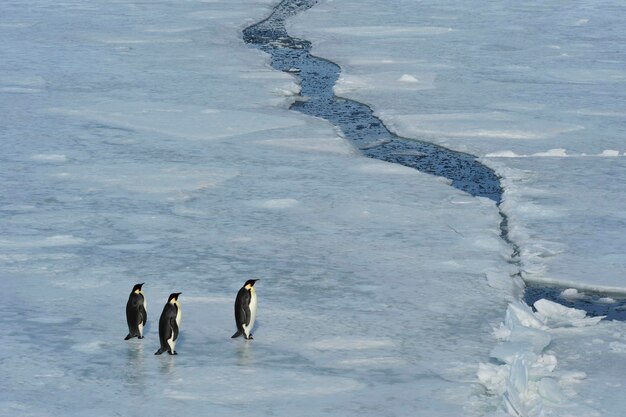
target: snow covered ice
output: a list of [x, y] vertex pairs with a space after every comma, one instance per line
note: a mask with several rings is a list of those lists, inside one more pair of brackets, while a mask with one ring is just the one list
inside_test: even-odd
[[[624, 56], [618, 52], [625, 34], [620, 18], [626, 11], [620, 2], [581, 2], [569, 8], [558, 2], [493, 3], [469, 2], [343, 2], [327, 1], [296, 17], [288, 28], [293, 35], [313, 41], [313, 53], [332, 60], [342, 66], [342, 76], [334, 90], [338, 95], [368, 103], [389, 128], [401, 135], [434, 142], [461, 151], [473, 153], [503, 176], [504, 201], [501, 207], [508, 218], [509, 238], [519, 246], [521, 273], [528, 282], [552, 284], [584, 290], [608, 291], [623, 295], [626, 274], [623, 209], [625, 202], [624, 96], [626, 79]], [[502, 378], [496, 387], [483, 384], [489, 391], [504, 398], [504, 409], [514, 415], [623, 415], [624, 406], [615, 377], [615, 352], [606, 349], [619, 340], [593, 337], [595, 331], [621, 340], [624, 334], [621, 323], [601, 323], [588, 328], [562, 329], [564, 316], [551, 327], [542, 322], [549, 339], [542, 335], [525, 355], [521, 346], [498, 347], [492, 353], [501, 365], [495, 365]], [[549, 381], [523, 377], [545, 353], [559, 361]], [[558, 374], [568, 369], [586, 378], [571, 378]], [[419, 82], [405, 83], [407, 73]], [[522, 338], [534, 339], [524, 329]], [[527, 327], [509, 323], [515, 329]], [[586, 403], [590, 409], [576, 409]], [[366, 14], [360, 10], [377, 10]]]
[[[626, 406], [621, 396], [626, 354], [626, 328], [623, 323], [590, 321], [578, 313], [541, 302], [536, 313], [519, 302], [520, 286], [511, 278], [510, 249], [500, 237], [498, 208], [490, 200], [469, 197], [438, 178], [363, 157], [326, 122], [286, 110], [299, 90], [292, 75], [271, 70], [266, 55], [243, 44], [241, 29], [265, 17], [273, 4], [269, 1], [37, 2], [6, 1], [0, 7], [0, 100], [1, 112], [0, 283], [4, 356], [0, 364], [0, 415], [50, 416], [241, 415], [451, 416], [502, 415], [513, 408], [529, 415], [621, 416]], [[492, 89], [469, 109], [454, 109], [453, 120], [409, 112], [430, 107], [444, 115], [460, 97], [446, 93], [461, 91], [468, 108], [477, 91], [452, 84], [454, 64], [432, 60], [439, 42], [458, 34], [468, 46], [486, 34], [475, 27], [463, 28], [460, 23], [471, 22], [473, 5], [393, 3], [323, 2], [293, 22], [290, 32], [314, 41], [317, 53], [347, 68], [337, 90], [371, 104], [384, 121], [405, 135], [416, 136], [428, 128], [434, 141], [480, 155], [504, 175], [513, 238], [521, 244], [523, 266], [532, 279], [576, 283], [574, 287], [623, 288], [622, 212], [623, 184], [614, 180], [623, 173], [624, 149], [617, 132], [624, 111], [617, 96], [623, 83], [620, 65], [598, 68], [611, 109], [592, 100], [563, 111], [569, 118], [547, 117], [535, 125], [536, 115], [546, 111], [540, 96], [529, 101], [514, 101], [515, 78], [505, 90]], [[235, 329], [232, 309], [236, 292], [248, 278], [258, 278], [259, 310], [252, 343], [229, 339]], [[176, 357], [155, 357], [158, 315], [169, 293], [181, 292], [182, 322]], [[125, 342], [124, 305], [134, 283], [143, 282], [149, 309], [145, 339]], [[534, 70], [539, 81], [557, 77], [592, 88], [600, 77], [570, 66]], [[564, 31], [603, 29], [596, 19], [609, 16], [590, 6], [572, 14]], [[530, 155], [560, 148], [580, 158], [495, 158], [486, 154], [508, 151], [517, 155]], [[613, 231], [605, 245], [578, 246], [580, 227], [586, 236]], [[597, 184], [614, 187], [599, 216], [594, 217]], [[493, 11], [493, 31], [508, 29], [505, 8]], [[565, 268], [590, 249], [582, 272]], [[520, 77], [528, 70], [508, 61], [507, 72]], [[574, 42], [569, 55], [591, 50]], [[361, 63], [364, 73], [354, 74], [353, 63]], [[389, 13], [366, 13], [387, 6]], [[473, 135], [445, 134], [472, 130]], [[537, 18], [537, 10], [521, 10]]]

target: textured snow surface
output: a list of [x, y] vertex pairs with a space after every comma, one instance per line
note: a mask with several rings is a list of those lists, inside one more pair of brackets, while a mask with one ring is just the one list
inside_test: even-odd
[[[519, 304], [520, 287], [510, 276], [516, 269], [507, 262], [510, 250], [499, 237], [499, 216], [492, 202], [469, 197], [428, 175], [362, 157], [325, 122], [285, 111], [299, 89], [292, 76], [271, 70], [264, 54], [243, 45], [240, 30], [268, 14], [270, 2], [154, 1], [3, 1], [0, 30], [0, 109], [4, 117], [0, 135], [0, 292], [0, 330], [3, 335], [3, 357], [0, 363], [0, 416], [158, 416], [239, 415], [448, 416], [501, 415], [513, 407], [531, 411], [543, 403], [545, 415], [619, 415], [626, 351], [626, 331], [621, 323], [552, 327], [548, 318], [569, 324], [570, 311], [532, 313]], [[233, 300], [239, 287], [249, 278], [258, 278], [259, 309], [254, 341], [234, 340]], [[183, 318], [176, 356], [153, 356], [158, 347], [157, 320], [169, 292], [180, 292]], [[426, 39], [453, 34], [451, 21], [417, 27], [411, 23], [390, 31], [388, 22], [364, 23], [360, 41], [393, 36], [384, 48], [411, 35]], [[125, 304], [133, 284], [141, 282], [150, 307], [145, 339], [126, 341]], [[390, 91], [430, 91], [434, 77], [411, 68], [385, 74]], [[521, 343], [517, 330], [531, 342], [511, 350], [496, 342]], [[327, 30], [333, 36], [349, 35], [350, 30]], [[351, 52], [369, 60], [359, 44]], [[546, 375], [536, 383], [532, 371]], [[570, 79], [585, 76], [571, 70]], [[552, 129], [570, 129], [555, 122]], [[410, 13], [421, 14], [412, 2]], [[368, 15], [362, 6], [356, 16]]]
[[[504, 177], [505, 194], [502, 208], [508, 219], [511, 239], [520, 247], [521, 269], [525, 280], [587, 290], [598, 290], [624, 294], [626, 287], [626, 220], [623, 209], [626, 205], [626, 151], [624, 139], [626, 62], [621, 46], [626, 33], [621, 22], [626, 10], [621, 2], [579, 2], [566, 6], [561, 2], [474, 2], [426, 1], [420, 2], [326, 1], [292, 20], [290, 33], [313, 41], [313, 53], [339, 63], [343, 73], [335, 89], [336, 94], [368, 103], [389, 128], [403, 136], [426, 140], [478, 155]], [[571, 415], [622, 416], [626, 407], [619, 390], [623, 388], [621, 380], [624, 329], [621, 323], [598, 323], [578, 312], [540, 300], [537, 314], [517, 303], [510, 304], [504, 325], [493, 333], [501, 342], [492, 350], [492, 362], [481, 365], [477, 376], [505, 413], [524, 416]]]
[[[407, 168], [363, 158], [325, 122], [285, 110], [298, 88], [291, 76], [270, 69], [267, 56], [243, 44], [240, 29], [268, 14], [269, 2], [87, 2], [2, 2], [0, 82], [2, 93], [0, 228], [0, 330], [3, 335], [3, 358], [0, 362], [0, 416], [51, 416], [346, 415], [412, 415], [451, 416], [478, 414], [492, 406], [481, 395], [475, 371], [494, 345], [490, 328], [498, 323], [513, 292], [507, 248], [499, 237], [497, 210], [491, 202], [468, 197], [438, 179]], [[233, 302], [237, 291], [248, 278], [258, 278], [259, 309], [254, 341], [234, 340]], [[181, 292], [182, 322], [176, 357], [156, 356], [158, 317], [170, 292]], [[126, 341], [125, 304], [132, 286], [141, 281], [150, 309], [144, 340]]]
[[522, 266], [527, 280], [592, 289], [609, 289], [623, 292], [626, 288], [626, 180], [626, 138], [626, 57], [622, 51], [626, 30], [622, 23], [626, 8], [622, 1], [581, 1], [566, 5], [559, 1], [499, 1], [486, 3], [478, 1], [380, 1], [327, 0], [294, 19], [290, 27], [291, 34], [311, 40], [314, 54], [333, 60], [343, 68], [335, 93], [369, 104], [390, 129], [403, 136], [430, 141], [479, 156], [505, 178], [504, 209], [513, 228], [511, 238], [522, 248]]

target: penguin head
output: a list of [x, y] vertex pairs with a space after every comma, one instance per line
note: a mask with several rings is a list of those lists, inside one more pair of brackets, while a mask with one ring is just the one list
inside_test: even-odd
[[141, 284], [136, 284], [133, 288], [132, 292], [135, 293], [141, 293], [142, 287], [145, 283], [139, 283]]
[[250, 279], [249, 281], [248, 279], [244, 285], [245, 288], [250, 289], [254, 286], [255, 282], [259, 280], [260, 279]]
[[180, 293], [174, 293], [170, 294], [169, 299], [168, 297], [168, 302], [171, 303], [176, 303], [179, 295], [183, 293], [178, 292]]

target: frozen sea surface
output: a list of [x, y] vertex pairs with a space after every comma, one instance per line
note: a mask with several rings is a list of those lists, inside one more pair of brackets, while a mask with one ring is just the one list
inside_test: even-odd
[[[620, 2], [584, 2], [564, 8], [560, 2], [529, 2], [520, 5], [505, 1], [487, 4], [468, 2], [343, 2], [326, 1], [295, 18], [288, 28], [291, 34], [312, 41], [314, 54], [331, 60], [342, 66], [342, 74], [335, 88], [335, 94], [369, 104], [388, 127], [399, 134], [484, 156], [484, 161], [502, 175], [505, 188], [503, 211], [507, 214], [511, 240], [519, 247], [522, 277], [529, 283], [556, 285], [582, 294], [594, 292], [600, 304], [614, 301], [609, 295], [624, 297], [626, 270], [624, 251], [624, 163], [624, 56], [620, 46], [625, 36], [620, 17], [626, 11]], [[497, 368], [495, 385], [488, 382], [495, 374], [478, 372], [488, 390], [502, 394], [504, 409], [513, 415], [622, 415], [624, 406], [615, 390], [622, 386], [614, 381], [612, 363], [620, 342], [590, 337], [593, 332], [621, 324], [598, 325], [591, 331], [578, 330], [566, 338], [583, 349], [564, 350], [553, 334], [540, 336], [527, 352], [511, 338], [527, 338], [529, 331], [494, 333], [505, 341], [506, 347], [493, 349], [493, 358], [506, 364]], [[579, 358], [584, 377], [570, 379], [581, 386], [580, 403], [594, 404], [591, 410], [549, 409], [563, 400], [552, 388], [568, 385], [566, 376], [557, 384], [543, 380], [533, 369], [542, 368], [543, 354]], [[507, 319], [504, 325], [517, 329], [524, 320]], [[533, 397], [542, 392], [547, 402]], [[549, 372], [563, 372], [555, 365]], [[606, 349], [588, 349], [591, 344]], [[599, 396], [597, 390], [606, 390], [607, 394]], [[530, 309], [521, 315], [532, 316]]]
[[345, 138], [350, 140], [365, 156], [414, 168], [420, 171], [448, 179], [451, 185], [473, 196], [489, 198], [500, 204], [502, 193], [502, 188], [498, 178], [492, 169], [479, 162], [475, 156], [466, 153], [456, 152], [426, 141], [409, 140], [391, 133], [378, 117], [374, 116], [371, 109], [364, 104], [335, 96], [333, 89], [341, 73], [341, 68], [331, 61], [314, 56], [310, 53], [311, 45], [309, 41], [292, 37], [287, 32], [285, 26], [287, 18], [307, 10], [316, 4], [315, 0], [303, 1], [286, 0], [279, 3], [268, 18], [245, 29], [243, 33], [245, 42], [262, 50], [271, 56], [271, 66], [278, 70], [296, 74], [300, 88], [298, 100], [292, 105], [290, 109], [327, 120], [339, 129]]
[[[471, 155], [450, 150], [427, 141], [403, 138], [391, 133], [380, 119], [376, 117], [368, 106], [353, 100], [337, 97], [333, 91], [342, 69], [331, 61], [310, 54], [312, 44], [308, 40], [291, 37], [285, 28], [286, 20], [313, 7], [317, 2], [284, 0], [277, 5], [268, 18], [245, 29], [243, 35], [245, 41], [269, 54], [271, 58], [271, 64], [275, 69], [297, 75], [298, 82], [301, 87], [298, 98], [290, 109], [327, 120], [337, 127], [343, 135], [369, 157], [414, 168], [420, 171], [450, 179], [451, 185], [472, 195], [491, 198], [500, 204], [502, 196], [502, 187], [494, 172]], [[594, 303], [594, 297], [589, 297], [585, 301], [579, 300], [568, 303], [571, 307], [580, 308], [593, 315], [604, 315], [607, 311], [612, 320], [621, 317], [619, 304], [608, 310], [607, 302]], [[509, 219], [504, 214], [501, 226], [503, 239], [510, 244], [517, 264], [521, 252], [527, 258], [530, 251], [526, 247], [522, 252], [509, 231]], [[560, 291], [554, 292], [550, 286], [544, 289], [525, 294], [525, 300], [530, 304], [543, 296], [558, 301]], [[530, 156], [560, 157], [568, 156], [564, 149], [556, 149], [546, 152], [540, 152]], [[419, 83], [413, 75], [405, 74], [399, 78], [398, 82]], [[510, 228], [514, 230], [515, 238], [525, 242], [529, 240], [518, 232], [521, 227], [512, 224]], [[488, 154], [492, 157], [520, 157], [511, 151]], [[527, 282], [531, 282], [530, 269], [527, 264], [521, 271]], [[605, 150], [600, 156], [619, 156], [619, 151]], [[539, 243], [540, 251], [533, 255], [546, 256]], [[607, 288], [594, 288], [595, 291], [607, 291]], [[506, 207], [510, 208], [516, 203], [507, 202]], [[582, 259], [580, 264], [585, 265], [589, 259]], [[611, 290], [620, 292], [620, 288]]]
[[[286, 111], [299, 89], [291, 76], [270, 69], [267, 56], [244, 45], [240, 30], [269, 14], [269, 2], [53, 2], [42, 0], [30, 3], [11, 1], [2, 3], [0, 82], [0, 108], [6, 120], [0, 132], [1, 184], [0, 289], [5, 296], [0, 323], [5, 351], [0, 364], [0, 414], [37, 416], [184, 415], [281, 415], [438, 416], [501, 415], [513, 405], [533, 416], [539, 406], [545, 415], [619, 415], [626, 337], [623, 323], [596, 323], [580, 313], [546, 304], [537, 314], [517, 304], [521, 289], [510, 278], [509, 249], [499, 237], [499, 216], [492, 200], [473, 198], [449, 186], [446, 181], [399, 166], [364, 158], [325, 122]], [[260, 278], [258, 322], [254, 341], [233, 340], [232, 304], [238, 287], [248, 278]], [[181, 291], [183, 318], [177, 357], [152, 355], [158, 347], [156, 321], [169, 292]], [[145, 339], [125, 342], [124, 304], [133, 284], [144, 281], [150, 316]], [[518, 344], [526, 335], [532, 344]], [[402, 83], [416, 84], [409, 76]]]
[[[413, 415], [448, 416], [473, 415], [497, 408], [498, 397], [486, 395], [475, 374], [481, 361], [487, 360], [494, 341], [490, 331], [501, 321], [507, 302], [515, 297], [506, 247], [499, 238], [497, 211], [490, 200], [471, 198], [440, 179], [405, 168], [363, 157], [325, 122], [286, 110], [299, 88], [291, 76], [269, 68], [267, 55], [245, 46], [240, 30], [269, 13], [268, 2], [62, 2], [3, 2], [0, 49], [1, 105], [4, 121], [0, 136], [1, 184], [0, 291], [5, 294], [0, 322], [4, 351], [0, 366], [0, 415], [56, 416], [235, 415]], [[259, 311], [254, 341], [232, 340], [234, 296], [244, 280], [258, 277]], [[168, 294], [179, 291], [183, 314], [177, 357], [153, 356], [158, 347], [156, 322]], [[145, 339], [126, 342], [124, 307], [131, 287], [144, 281], [149, 316]]]
[[[586, 288], [620, 290], [626, 288], [626, 257], [624, 253], [626, 230], [622, 209], [626, 204], [626, 177], [624, 132], [626, 112], [626, 57], [621, 46], [626, 38], [622, 17], [626, 15], [625, 5], [619, 1], [584, 1], [565, 6], [559, 1], [497, 2], [486, 4], [480, 2], [402, 1], [383, 3], [373, 1], [326, 1], [293, 19], [288, 28], [291, 34], [312, 41], [314, 54], [335, 61], [343, 70], [335, 89], [337, 95], [367, 103], [391, 130], [403, 136], [425, 140], [483, 157], [483, 161], [504, 178], [504, 210], [516, 231], [510, 236], [523, 251], [521, 262], [527, 281], [560, 283]], [[377, 13], [362, 13], [363, 8]]]

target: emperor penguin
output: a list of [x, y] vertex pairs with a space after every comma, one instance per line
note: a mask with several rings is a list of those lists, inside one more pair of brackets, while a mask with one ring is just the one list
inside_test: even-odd
[[143, 338], [143, 332], [147, 319], [147, 303], [144, 295], [142, 291], [143, 282], [134, 286], [130, 294], [126, 307], [126, 315], [129, 332], [125, 339], [128, 340], [134, 337]]
[[179, 329], [181, 321], [181, 310], [178, 298], [181, 293], [171, 293], [165, 305], [159, 321], [159, 327], [160, 349], [154, 355], [159, 355], [167, 351], [171, 355], [176, 355], [175, 347], [179, 334]]
[[255, 282], [259, 279], [252, 279], [245, 282], [244, 286], [238, 291], [236, 298], [234, 307], [237, 332], [231, 337], [234, 338], [244, 335], [244, 339], [253, 339], [251, 332], [256, 318], [257, 306], [257, 298], [254, 286]]

